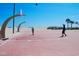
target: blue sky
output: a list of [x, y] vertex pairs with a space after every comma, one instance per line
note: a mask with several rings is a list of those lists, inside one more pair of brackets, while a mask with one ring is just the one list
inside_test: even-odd
[[[27, 16], [16, 17], [15, 20], [16, 18], [15, 22], [15, 26], [18, 26], [18, 24], [24, 21], [25, 21], [27, 22], [23, 25], [21, 26], [28, 27], [32, 26], [37, 27], [41, 27], [56, 26], [62, 26], [62, 24], [66, 24], [65, 20], [67, 19], [65, 18], [69, 18], [74, 21], [78, 21], [79, 23], [79, 4], [77, 3], [38, 3], [37, 7], [35, 4], [36, 3], [26, 3], [20, 4], [22, 3], [16, 3], [16, 14], [19, 13], [20, 9], [22, 9], [24, 14]], [[0, 27], [4, 21], [10, 16], [13, 15], [13, 3], [3, 3], [1, 4], [0, 2]], [[12, 19], [8, 25], [8, 27], [12, 27]], [[73, 25], [76, 26], [78, 25]]]

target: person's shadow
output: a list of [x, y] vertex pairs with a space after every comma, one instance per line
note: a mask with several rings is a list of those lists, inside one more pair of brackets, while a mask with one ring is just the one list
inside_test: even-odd
[[60, 36], [57, 38], [63, 38], [67, 36], [65, 36]]

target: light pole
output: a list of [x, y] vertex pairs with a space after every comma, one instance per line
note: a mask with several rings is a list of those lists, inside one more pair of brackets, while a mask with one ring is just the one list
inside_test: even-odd
[[[13, 19], [13, 34], [15, 30], [14, 31], [15, 27], [15, 16]], [[13, 15], [15, 15], [15, 2], [13, 5]]]

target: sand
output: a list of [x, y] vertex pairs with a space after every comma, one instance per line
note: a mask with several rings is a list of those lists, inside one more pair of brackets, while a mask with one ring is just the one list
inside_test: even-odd
[[31, 34], [31, 30], [29, 29], [22, 29], [20, 33], [19, 31], [19, 33], [15, 31], [17, 33], [13, 34], [12, 33], [11, 29], [7, 29], [7, 33], [6, 31], [7, 36], [5, 37], [9, 37], [9, 39], [5, 41], [1, 41], [0, 39], [0, 55], [3, 56], [79, 56], [79, 30], [68, 30], [66, 31], [67, 35], [67, 37], [60, 37], [61, 35], [61, 30], [48, 30], [44, 29], [40, 30], [39, 29], [35, 29], [35, 34], [33, 37]]

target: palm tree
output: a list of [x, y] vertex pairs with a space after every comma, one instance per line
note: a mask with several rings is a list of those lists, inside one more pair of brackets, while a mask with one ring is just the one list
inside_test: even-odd
[[79, 24], [76, 20], [75, 24], [79, 25]]
[[71, 30], [72, 28], [73, 23], [74, 25], [74, 21], [70, 21], [71, 25]]
[[66, 19], [67, 25], [67, 30], [69, 28], [69, 24], [71, 20], [68, 18]]

